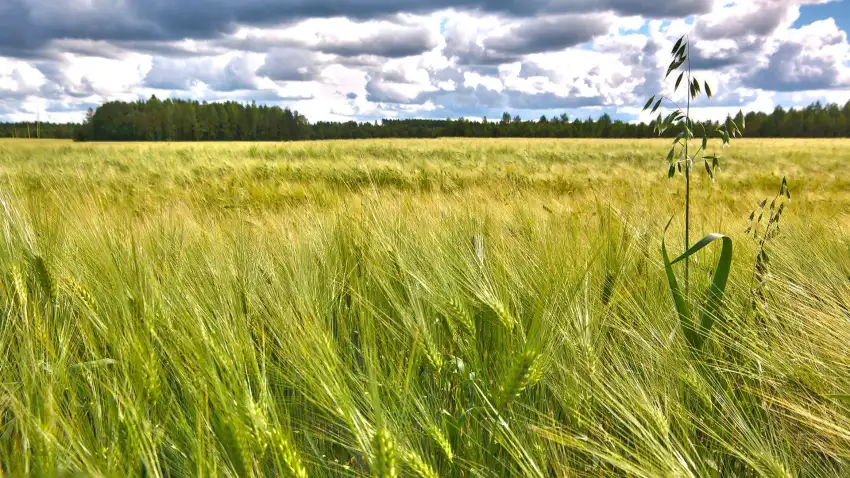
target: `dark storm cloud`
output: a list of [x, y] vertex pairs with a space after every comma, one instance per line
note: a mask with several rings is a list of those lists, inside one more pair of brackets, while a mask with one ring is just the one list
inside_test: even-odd
[[316, 49], [322, 52], [348, 57], [363, 55], [372, 55], [391, 58], [397, 58], [418, 55], [434, 48], [437, 44], [437, 39], [432, 37], [429, 30], [421, 27], [411, 28], [393, 26], [379, 31], [364, 39], [352, 41], [326, 41], [319, 44]]
[[126, 40], [161, 40], [169, 37], [169, 32], [163, 28], [159, 19], [134, 15], [132, 3], [115, 0], [68, 0], [62, 3], [45, 0], [3, 0], [0, 4], [0, 53], [10, 56], [31, 57], [35, 51], [46, 45], [51, 40], [57, 39]]
[[239, 90], [252, 90], [256, 88], [256, 81], [253, 69], [244, 57], [235, 57], [222, 68], [214, 66], [208, 58], [184, 59], [174, 59], [155, 57], [151, 68], [143, 81], [143, 85], [149, 88], [171, 90], [186, 90], [199, 81], [206, 84], [216, 91], [228, 92]]
[[612, 20], [606, 15], [572, 15], [557, 17], [546, 17], [525, 21], [510, 30], [506, 35], [484, 41], [485, 48], [507, 55], [520, 55], [560, 50], [587, 42], [597, 36], [607, 33]]
[[527, 93], [510, 90], [505, 92], [506, 100], [506, 107], [513, 109], [534, 109], [538, 110], [547, 109], [568, 109], [595, 106], [600, 106], [604, 104], [604, 99], [598, 96], [584, 97], [573, 95], [567, 96], [563, 96], [552, 93]]
[[519, 20], [503, 34], [486, 38], [480, 43], [461, 26], [445, 32], [446, 47], [444, 53], [449, 57], [455, 58], [458, 64], [465, 66], [482, 74], [490, 74], [499, 65], [520, 61], [524, 55], [563, 50], [569, 47], [585, 43], [608, 32], [613, 17], [605, 14], [583, 14], [581, 15], [561, 15]]
[[505, 54], [491, 50], [478, 43], [474, 37], [461, 28], [448, 30], [444, 34], [446, 45], [443, 53], [450, 58], [455, 58], [458, 64], [466, 66], [496, 67], [501, 64], [514, 62], [518, 60], [517, 55]]
[[498, 72], [498, 66], [507, 63], [513, 63], [521, 59], [521, 55], [509, 54], [488, 49], [479, 45], [473, 44], [463, 48], [446, 48], [445, 53], [450, 57], [454, 57], [459, 65], [468, 66], [467, 70], [474, 71], [483, 75], [493, 74]]
[[761, 37], [767, 36], [774, 32], [789, 15], [788, 1], [778, 0], [767, 3], [760, 3], [759, 8], [747, 14], [731, 15], [721, 22], [709, 23], [698, 19], [694, 25], [694, 35], [701, 39], [711, 40], [727, 38], [738, 38], [750, 35]]
[[239, 24], [259, 26], [286, 23], [306, 18], [346, 17], [354, 19], [371, 19], [401, 13], [426, 13], [445, 8], [491, 12], [518, 17], [530, 17], [540, 15], [610, 11], [626, 15], [638, 14], [650, 17], [682, 17], [707, 11], [713, 0], [671, 0], [664, 2], [653, 0], [412, 0], [239, 0], [67, 0], [60, 2], [49, 0], [3, 0], [0, 4], [0, 54], [29, 57], [55, 39], [84, 39], [117, 42], [149, 41], [166, 42], [186, 39], [213, 39], [233, 31]]
[[295, 48], [281, 48], [273, 51], [267, 55], [265, 62], [257, 71], [257, 75], [264, 76], [276, 81], [312, 81], [319, 77], [320, 72], [315, 55], [311, 52]]
[[371, 27], [373, 31], [365, 37], [357, 38], [320, 38], [314, 43], [295, 38], [277, 39], [248, 34], [245, 38], [226, 38], [215, 41], [216, 47], [243, 51], [264, 52], [277, 48], [300, 48], [350, 58], [370, 55], [391, 58], [399, 58], [421, 54], [434, 48], [437, 44], [437, 39], [433, 37], [428, 29], [419, 25], [386, 24]]
[[403, 94], [393, 87], [392, 82], [388, 82], [379, 76], [368, 79], [365, 89], [367, 101], [379, 103], [404, 104], [423, 104], [424, 100], [420, 101], [416, 98], [411, 98]]

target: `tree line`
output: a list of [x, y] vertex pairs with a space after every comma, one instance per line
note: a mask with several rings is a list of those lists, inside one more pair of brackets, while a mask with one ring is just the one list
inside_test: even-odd
[[[148, 100], [133, 102], [109, 102], [88, 113], [83, 124], [21, 123], [0, 123], [0, 137], [72, 138], [78, 141], [275, 141], [386, 138], [489, 137], [608, 138], [654, 138], [654, 122], [637, 124], [614, 120], [606, 113], [596, 119], [569, 118], [566, 114], [527, 121], [506, 112], [499, 120], [472, 121], [463, 118], [442, 120], [422, 119], [385, 119], [379, 122], [308, 122], [304, 116], [288, 108], [232, 102], [212, 103], [174, 99], [160, 100], [154, 96]], [[778, 107], [771, 113], [738, 113], [734, 119], [738, 125], [746, 124], [744, 135], [750, 137], [850, 137], [850, 101], [843, 108], [838, 105], [816, 103], [801, 109], [785, 109]], [[717, 123], [707, 122], [701, 125], [709, 129], [717, 128]]]
[[148, 101], [128, 102], [109, 102], [88, 113], [85, 123], [77, 130], [74, 139], [81, 141], [268, 141], [305, 139], [304, 134], [309, 126], [305, 117], [287, 108], [252, 104], [246, 105], [234, 102], [214, 103], [169, 99], [161, 101], [153, 95]]
[[0, 138], [41, 138], [72, 139], [81, 125], [73, 123], [26, 122], [16, 122], [12, 123], [0, 123]]

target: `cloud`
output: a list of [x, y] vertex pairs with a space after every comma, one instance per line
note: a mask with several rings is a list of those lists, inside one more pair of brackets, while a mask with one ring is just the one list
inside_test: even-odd
[[52, 109], [63, 118], [82, 113], [88, 105], [115, 99], [130, 101], [153, 94], [216, 101], [227, 99], [293, 106], [313, 120], [409, 116], [492, 115], [508, 109], [525, 117], [563, 110], [582, 115], [606, 111], [616, 117], [637, 114], [646, 97], [658, 93], [672, 94], [672, 85], [662, 77], [672, 43], [680, 34], [689, 33], [692, 40], [692, 66], [700, 78], [710, 80], [717, 96], [711, 104], [695, 103], [696, 110], [707, 114], [751, 104], [763, 109], [790, 98], [843, 98], [850, 95], [850, 55], [845, 32], [829, 19], [798, 27], [801, 6], [827, 0], [520, 0], [178, 0], [61, 0], [0, 0], [0, 120]]
[[505, 35], [485, 40], [484, 48], [507, 55], [522, 55], [559, 50], [587, 42], [595, 37], [606, 33], [613, 22], [611, 16], [597, 14], [593, 15], [573, 15], [553, 17], [545, 17], [524, 21], [512, 28]]
[[320, 70], [318, 58], [314, 53], [305, 50], [294, 48], [279, 48], [268, 54], [263, 65], [257, 70], [257, 74], [261, 76], [267, 77], [275, 81], [310, 81], [318, 79], [320, 74]]
[[178, 41], [185, 38], [215, 39], [234, 32], [240, 25], [267, 26], [293, 23], [303, 19], [343, 17], [354, 19], [371, 19], [400, 14], [428, 14], [448, 8], [470, 12], [485, 12], [507, 16], [528, 18], [555, 14], [611, 11], [625, 15], [639, 14], [649, 17], [682, 17], [708, 11], [713, 0], [669, 0], [663, 3], [652, 0], [579, 0], [575, 1], [527, 0], [520, 2], [512, 0], [401, 0], [389, 1], [367, 0], [185, 0], [67, 0], [59, 7], [51, 0], [4, 0], [0, 12], [0, 53], [16, 56], [30, 55], [56, 39], [79, 39], [117, 41]]
[[530, 109], [534, 110], [551, 109], [556, 109], [560, 110], [596, 106], [602, 106], [605, 100], [600, 96], [593, 96], [587, 97], [571, 95], [563, 96], [552, 92], [536, 93], [526, 93], [518, 91], [509, 90], [505, 92], [505, 106], [511, 109]]
[[850, 87], [850, 65], [846, 64], [850, 54], [850, 46], [847, 41], [847, 34], [839, 29], [833, 19], [816, 22], [799, 29], [790, 30], [777, 47], [767, 58], [766, 64], [754, 70], [747, 78], [748, 83], [760, 89], [785, 92], [792, 91], [819, 90]]
[[[412, 104], [425, 104], [426, 98], [421, 94], [422, 88], [418, 85], [407, 82], [404, 78], [400, 78], [391, 74], [388, 79], [383, 75], [379, 75], [368, 80], [365, 88], [367, 101], [381, 103]], [[403, 80], [405, 81], [392, 81], [394, 80]]]
[[694, 23], [694, 36], [700, 39], [709, 40], [714, 40], [726, 38], [738, 38], [750, 36], [763, 37], [772, 33], [785, 21], [790, 25], [799, 13], [792, 8], [793, 2], [786, 0], [753, 0], [748, 2], [738, 2], [699, 18]]
[[217, 40], [213, 43], [219, 48], [256, 52], [266, 52], [280, 48], [296, 48], [346, 57], [355, 57], [367, 55], [389, 58], [401, 58], [421, 54], [437, 46], [437, 39], [431, 30], [424, 25], [406, 22], [397, 19], [393, 21], [386, 20], [357, 22], [344, 18], [312, 19], [293, 26], [273, 29], [249, 28], [243, 29], [231, 37]]
[[157, 57], [153, 61], [152, 67], [145, 77], [143, 83], [147, 88], [170, 90], [189, 90], [198, 82], [202, 82], [217, 91], [229, 92], [239, 90], [252, 90], [258, 87], [255, 72], [257, 68], [247, 55], [238, 55], [229, 59], [223, 58], [226, 63], [213, 58], [174, 59]]
[[31, 95], [38, 94], [40, 86], [43, 86], [45, 81], [44, 76], [38, 69], [24, 62], [17, 60], [12, 60], [0, 58], [0, 99], [4, 99], [10, 101], [20, 101]]
[[592, 106], [602, 106], [603, 98], [599, 96], [579, 96], [575, 90], [563, 95], [552, 92], [529, 92], [511, 89], [501, 90], [490, 88], [482, 84], [457, 88], [453, 90], [437, 89], [418, 93], [414, 95], [390, 88], [380, 83], [372, 83], [367, 88], [370, 101], [397, 104], [410, 104], [417, 105], [432, 104], [441, 109], [454, 110], [495, 110], [500, 109], [523, 110], [571, 109]]
[[321, 39], [313, 48], [324, 53], [333, 54], [348, 57], [363, 55], [371, 55], [392, 58], [400, 58], [418, 55], [437, 47], [437, 40], [431, 35], [431, 31], [423, 26], [415, 26], [387, 25], [360, 37], [351, 37], [353, 36], [330, 38], [326, 37]]
[[693, 64], [694, 69], [713, 69], [739, 65], [752, 64], [757, 61], [770, 41], [772, 37], [782, 37], [784, 31], [789, 30], [800, 15], [800, 5], [827, 3], [832, 0], [753, 0], [745, 2], [732, 2], [695, 20], [692, 35], [694, 39]]

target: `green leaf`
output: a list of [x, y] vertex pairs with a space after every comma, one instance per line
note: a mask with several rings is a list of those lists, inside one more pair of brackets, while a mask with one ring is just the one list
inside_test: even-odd
[[667, 252], [666, 243], [664, 237], [673, 219], [672, 216], [664, 230], [664, 236], [662, 236], [662, 257], [668, 282], [669, 288], [673, 296], [675, 307], [680, 320], [680, 324], [687, 340], [690, 345], [695, 348], [699, 348], [700, 341], [699, 336], [694, 326], [690, 306], [687, 300], [680, 289]]
[[734, 138], [734, 134], [737, 129], [738, 129], [737, 126], [731, 116], [727, 116], [726, 123], [726, 129]]
[[686, 59], [685, 55], [686, 47], [687, 49], [687, 44], [683, 44], [679, 49], [676, 54], [675, 56], [682, 59], [683, 61]]
[[684, 58], [681, 58], [681, 59], [673, 61], [669, 66], [667, 72], [665, 76], [665, 79], [674, 71], [681, 66], [684, 61]]
[[684, 40], [684, 36], [683, 36], [679, 38], [675, 44], [671, 52], [671, 55], [674, 55], [682, 44], [682, 43]]
[[667, 163], [672, 162], [675, 152], [675, 147], [672, 147], [668, 153], [667, 158]]
[[655, 98], [654, 94], [652, 97], [650, 97], [643, 108], [643, 111], [645, 111], [650, 108]]
[[704, 134], [702, 140], [702, 144], [701, 146], [703, 151], [707, 150], [708, 138], [706, 134]]
[[[674, 298], [674, 302], [685, 335], [690, 345], [696, 349], [701, 349], [715, 322], [721, 315], [722, 303], [727, 285], [733, 257], [733, 243], [729, 237], [715, 233], [705, 237], [676, 259], [670, 262], [664, 239], [662, 239], [662, 255], [669, 286]], [[721, 253], [716, 269], [703, 306], [698, 327], [694, 325], [689, 302], [679, 288], [673, 269], [674, 265], [694, 255], [716, 241], [721, 241], [722, 246]], [[669, 221], [664, 234], [669, 227]]]
[[705, 91], [708, 98], [711, 99], [713, 95], [709, 85], [706, 80], [706, 82], [704, 82]]
[[669, 166], [668, 173], [668, 178], [673, 178], [675, 175], [676, 169], [674, 164], [672, 164]]
[[674, 92], [677, 91], [678, 87], [679, 87], [684, 75], [684, 72], [680, 73], [676, 81], [674, 89]]
[[707, 161], [704, 161], [705, 168], [707, 173], [712, 180], [714, 179], [714, 175], [712, 170], [709, 165]]
[[652, 109], [651, 114], [653, 114], [660, 108], [663, 98], [662, 99], [658, 99], [653, 108]]

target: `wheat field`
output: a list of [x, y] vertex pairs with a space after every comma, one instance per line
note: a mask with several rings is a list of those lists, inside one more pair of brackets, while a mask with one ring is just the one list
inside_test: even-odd
[[[741, 140], [723, 152], [720, 173], [713, 184], [697, 167], [692, 204], [692, 238], [716, 231], [733, 237], [734, 261], [722, 315], [702, 351], [689, 348], [680, 328], [661, 261], [660, 240], [669, 218], [668, 247], [681, 251], [682, 183], [666, 177], [666, 141], [504, 139], [274, 143], [106, 144], [16, 140], [0, 141], [0, 473], [16, 476], [455, 476], [816, 477], [850, 474], [850, 140]], [[760, 243], [744, 230], [756, 205], [775, 196], [784, 176], [793, 196], [765, 250], [770, 258], [765, 280], [757, 289], [754, 266]], [[717, 252], [710, 248], [691, 263], [691, 283], [696, 297], [708, 285]]]

